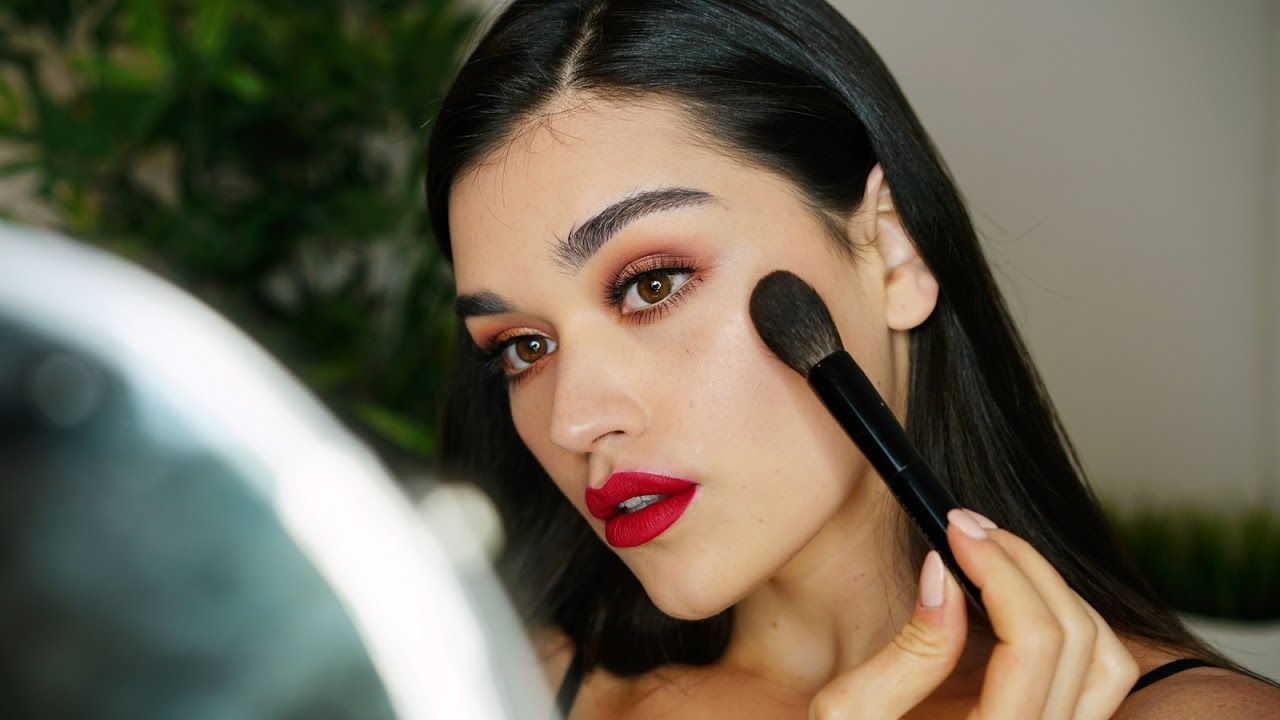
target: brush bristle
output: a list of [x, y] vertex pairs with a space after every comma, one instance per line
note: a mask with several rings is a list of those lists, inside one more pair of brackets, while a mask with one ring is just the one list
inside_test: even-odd
[[839, 334], [825, 303], [815, 290], [799, 277], [789, 272], [779, 270], [768, 274], [758, 282], [750, 298], [749, 311], [757, 331], [769, 349], [794, 370], [807, 377], [812, 367], [827, 356], [843, 348]]

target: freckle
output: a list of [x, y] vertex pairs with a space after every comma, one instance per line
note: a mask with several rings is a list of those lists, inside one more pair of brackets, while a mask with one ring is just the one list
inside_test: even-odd
[[775, 621], [771, 621], [771, 627], [776, 628], [778, 627], [778, 624], [776, 620]]

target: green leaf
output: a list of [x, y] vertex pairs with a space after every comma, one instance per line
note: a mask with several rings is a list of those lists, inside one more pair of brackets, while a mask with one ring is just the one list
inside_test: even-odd
[[196, 6], [196, 11], [192, 26], [192, 48], [197, 56], [207, 61], [212, 60], [223, 52], [234, 15], [235, 3], [231, 0], [201, 0]]
[[168, 56], [168, 27], [174, 20], [166, 11], [165, 4], [160, 0], [126, 0], [124, 15], [125, 29], [128, 38], [145, 50], [155, 55]]
[[0, 75], [0, 128], [8, 129], [16, 127], [21, 117], [22, 111], [22, 106], [18, 96], [2, 72]]
[[269, 91], [269, 84], [254, 68], [244, 65], [229, 67], [218, 77], [219, 84], [229, 92], [245, 102], [252, 103], [258, 103], [264, 100]]
[[1177, 610], [1209, 616], [1245, 620], [1273, 620], [1280, 617], [1280, 517], [1266, 510], [1212, 511], [1201, 508], [1148, 508], [1137, 512], [1111, 513], [1114, 525], [1133, 558], [1156, 592]]
[[359, 368], [353, 360], [342, 356], [323, 363], [312, 364], [301, 371], [304, 379], [311, 387], [324, 391], [338, 386], [359, 376]]
[[42, 167], [42, 163], [37, 160], [19, 160], [1, 165], [0, 166], [0, 178], [9, 177], [37, 170]]
[[[105, 0], [100, 14], [82, 14], [76, 35], [49, 29], [71, 27], [68, 0], [18, 0], [22, 13], [5, 4], [5, 26], [0, 28], [0, 65], [7, 71], [0, 89], [0, 138], [21, 152], [0, 164], [0, 176], [26, 172], [35, 177], [34, 193], [75, 233], [164, 273], [220, 310], [281, 358], [330, 404], [378, 439], [381, 450], [425, 456], [436, 450], [434, 416], [450, 356], [451, 276], [434, 251], [421, 194], [426, 135], [423, 128], [475, 23], [461, 0]], [[40, 60], [73, 67], [71, 87], [52, 86], [33, 58], [12, 47], [9, 39], [37, 33], [53, 37]], [[266, 278], [308, 278], [338, 251], [355, 255], [348, 272], [327, 283], [293, 283], [273, 296]], [[400, 249], [391, 261], [379, 252], [390, 243]]]
[[104, 87], [136, 93], [145, 93], [152, 90], [164, 81], [168, 74], [169, 68], [163, 59], [153, 54], [138, 54], [129, 64], [103, 59], [94, 71], [98, 80]]
[[383, 407], [370, 403], [362, 403], [354, 406], [353, 410], [356, 416], [370, 429], [379, 436], [405, 450], [427, 457], [431, 455], [435, 446], [433, 434], [424, 426], [413, 419]]

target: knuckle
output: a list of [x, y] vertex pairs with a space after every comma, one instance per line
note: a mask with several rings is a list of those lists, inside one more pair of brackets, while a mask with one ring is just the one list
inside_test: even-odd
[[953, 644], [946, 635], [932, 630], [913, 619], [907, 623], [893, 640], [894, 645], [900, 650], [909, 655], [928, 661], [944, 661], [949, 659]]
[[845, 711], [849, 704], [845, 702], [844, 694], [838, 691], [822, 690], [810, 701], [809, 714], [810, 720], [844, 720], [853, 716]]
[[1105, 661], [1107, 668], [1107, 675], [1114, 678], [1119, 685], [1127, 688], [1133, 685], [1138, 679], [1140, 675], [1140, 668], [1134, 657], [1122, 646], [1117, 643], [1116, 650], [1108, 655]]
[[1047, 658], [1060, 656], [1066, 638], [1062, 628], [1056, 621], [1048, 620], [1040, 623], [1035, 627], [1025, 632], [1020, 643], [1028, 652], [1037, 657]]
[[1087, 614], [1081, 610], [1079, 613], [1074, 613], [1062, 623], [1065, 634], [1064, 642], [1066, 648], [1095, 648], [1099, 635], [1097, 626]]

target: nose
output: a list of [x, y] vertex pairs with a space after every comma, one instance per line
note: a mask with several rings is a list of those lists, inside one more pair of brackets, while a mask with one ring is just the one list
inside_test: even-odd
[[557, 373], [550, 420], [550, 439], [555, 445], [575, 453], [597, 452], [604, 443], [642, 434], [649, 425], [649, 412], [637, 390], [644, 386], [641, 373], [636, 365], [638, 354], [629, 351], [625, 343], [581, 340], [575, 341], [562, 335], [562, 343], [557, 350]]

